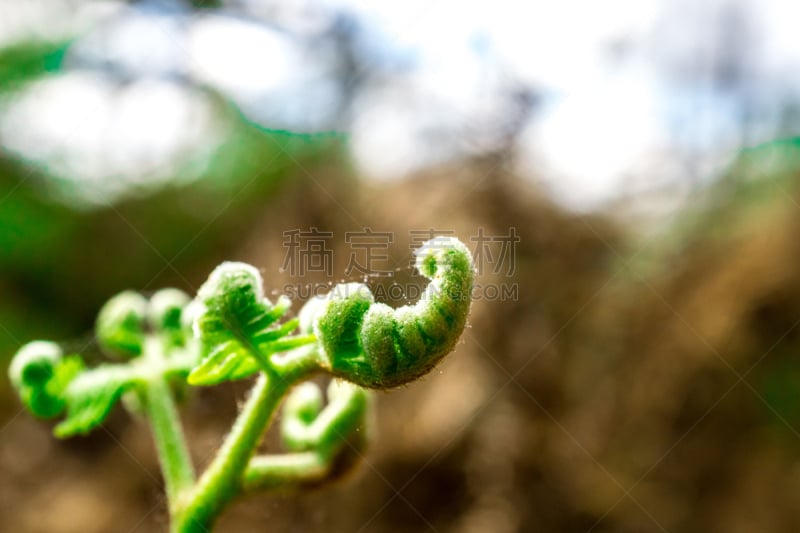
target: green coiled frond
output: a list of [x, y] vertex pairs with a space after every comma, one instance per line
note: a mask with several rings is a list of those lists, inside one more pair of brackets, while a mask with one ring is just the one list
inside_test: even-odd
[[217, 267], [199, 291], [196, 302], [198, 311], [194, 323], [195, 332], [203, 347], [205, 357], [189, 376], [189, 383], [193, 385], [212, 385], [224, 381], [246, 378], [261, 370], [271, 373], [270, 355], [315, 342], [312, 336], [289, 336], [297, 328], [299, 321], [294, 319], [278, 326], [279, 321], [290, 307], [291, 301], [283, 296], [273, 305], [263, 294], [261, 275], [255, 268], [244, 263], [226, 262]]
[[[416, 268], [431, 281], [417, 303], [394, 309], [376, 301], [367, 286], [359, 283], [340, 284], [324, 297], [310, 300], [295, 319], [283, 320], [292, 303], [283, 296], [274, 303], [264, 296], [261, 276], [256, 268], [243, 263], [224, 263], [215, 269], [194, 300], [175, 288], [159, 291], [149, 299], [128, 290], [111, 299], [100, 311], [96, 324], [98, 347], [113, 360], [88, 369], [79, 355], [64, 356], [58, 344], [38, 341], [22, 347], [12, 361], [8, 374], [23, 403], [35, 415], [46, 419], [66, 415], [54, 432], [60, 437], [86, 433], [101, 424], [122, 397], [127, 408], [148, 417], [165, 479], [172, 533], [208, 532], [219, 513], [237, 495], [258, 490], [315, 485], [347, 470], [360, 456], [368, 440], [369, 396], [366, 388], [385, 389], [405, 384], [430, 371], [456, 344], [467, 321], [474, 275], [470, 251], [457, 238], [430, 239], [417, 251]], [[201, 476], [197, 478], [174, 401], [173, 388], [187, 385], [208, 385], [258, 375], [258, 379], [217, 454]], [[258, 455], [254, 454], [282, 398], [286, 397], [281, 434], [287, 453]], [[327, 402], [315, 383], [301, 383], [317, 371], [335, 376], [327, 391]]]
[[456, 344], [465, 326], [469, 312], [474, 274], [471, 254], [464, 244], [452, 237], [438, 237], [427, 242], [417, 251], [416, 264], [418, 270], [431, 281], [418, 302], [395, 309], [381, 303], [375, 303], [372, 294], [365, 285], [356, 283], [336, 285], [331, 292], [306, 304], [300, 315], [300, 322], [316, 334], [331, 372], [338, 377], [368, 388], [386, 389], [410, 382], [430, 371]]

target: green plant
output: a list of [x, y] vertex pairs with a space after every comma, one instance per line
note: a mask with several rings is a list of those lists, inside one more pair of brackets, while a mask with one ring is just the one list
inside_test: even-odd
[[[118, 361], [88, 368], [78, 355], [65, 356], [57, 344], [41, 341], [29, 343], [16, 352], [8, 373], [24, 405], [38, 417], [49, 418], [67, 415], [53, 430], [57, 437], [85, 434], [102, 422], [119, 399], [131, 411], [144, 414], [151, 426], [165, 482], [173, 533], [207, 531], [227, 504], [239, 495], [272, 488], [316, 484], [330, 477], [339, 466], [352, 464], [366, 443], [369, 397], [365, 388], [386, 389], [407, 383], [426, 373], [454, 347], [467, 321], [474, 272], [469, 251], [458, 239], [438, 237], [424, 244], [417, 252], [417, 269], [431, 281], [418, 303], [396, 309], [375, 302], [367, 286], [355, 283], [337, 285], [329, 294], [307, 302], [297, 318], [279, 322], [291, 305], [285, 296], [273, 303], [263, 296], [261, 276], [254, 267], [241, 263], [224, 263], [215, 269], [194, 300], [174, 288], [159, 291], [148, 300], [135, 292], [124, 292], [111, 299], [99, 313], [95, 331], [101, 350]], [[211, 385], [256, 375], [257, 379], [229, 434], [208, 467], [197, 477], [176, 409], [175, 390], [187, 386]], [[286, 396], [281, 427], [282, 440], [289, 453], [260, 455], [255, 451], [282, 399]], [[305, 380], [319, 371], [340, 378], [331, 382], [324, 408], [320, 388]]]

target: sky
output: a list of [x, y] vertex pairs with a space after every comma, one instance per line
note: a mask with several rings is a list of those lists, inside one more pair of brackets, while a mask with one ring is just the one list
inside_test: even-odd
[[[662, 197], [667, 207], [723, 172], [739, 148], [795, 132], [781, 122], [786, 106], [800, 87], [800, 44], [793, 21], [800, 20], [800, 5], [787, 0], [672, 0], [635, 0], [546, 2], [423, 0], [376, 2], [361, 0], [229, 1], [218, 11], [189, 12], [181, 2], [141, 2], [133, 6], [107, 1], [76, 4], [55, 0], [0, 0], [0, 45], [26, 38], [76, 36], [66, 60], [67, 70], [0, 103], [0, 142], [9, 150], [72, 179], [84, 179], [111, 195], [124, 193], [124, 183], [158, 178], [175, 158], [206, 156], [225, 136], [225, 125], [214, 121], [213, 109], [198, 87], [210, 85], [232, 99], [249, 119], [264, 126], [314, 132], [335, 129], [350, 132], [356, 165], [369, 180], [401, 179], [424, 167], [495, 149], [512, 127], [517, 149], [513, 169], [535, 181], [566, 207], [581, 211], [600, 209], [619, 198]], [[521, 92], [530, 96], [530, 107], [514, 107]], [[348, 56], [342, 54], [336, 36], [346, 35]], [[199, 123], [208, 134], [193, 133]], [[156, 118], [161, 124], [154, 135], [152, 123]]]

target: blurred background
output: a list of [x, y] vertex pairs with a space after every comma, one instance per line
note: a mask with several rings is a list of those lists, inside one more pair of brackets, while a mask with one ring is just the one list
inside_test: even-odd
[[[800, 524], [800, 134], [800, 5], [787, 0], [493, 2], [320, 0], [156, 1], [0, 0], [0, 367], [30, 339], [47, 338], [99, 360], [91, 330], [96, 312], [107, 298], [128, 287], [148, 293], [169, 285], [194, 293], [217, 262], [233, 259], [254, 263], [264, 274], [267, 293], [295, 295], [295, 312], [319, 286], [365, 279], [387, 304], [400, 305], [425, 283], [410, 267], [412, 249], [432, 234], [456, 234], [475, 251], [479, 287], [468, 327], [455, 353], [422, 381], [377, 397], [374, 440], [357, 471], [329, 486], [308, 492], [264, 495], [235, 505], [220, 520], [218, 531], [455, 532], [791, 532]], [[87, 437], [56, 441], [45, 424], [24, 413], [3, 372], [0, 376], [0, 532], [164, 532], [166, 511], [156, 457], [145, 424], [117, 409], [104, 426]], [[204, 464], [223, 438], [248, 383], [195, 391], [182, 411], [197, 464]]]

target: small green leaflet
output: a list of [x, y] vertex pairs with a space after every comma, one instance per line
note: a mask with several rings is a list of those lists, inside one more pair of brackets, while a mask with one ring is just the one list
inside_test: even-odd
[[205, 355], [202, 361], [189, 375], [188, 382], [193, 385], [213, 385], [225, 381], [246, 378], [261, 370], [269, 372], [271, 368], [270, 355], [315, 342], [314, 335], [289, 336], [298, 326], [298, 319], [292, 319], [281, 325], [275, 325], [290, 307], [291, 301], [282, 295], [274, 305], [263, 295], [261, 276], [255, 268], [247, 264], [226, 262], [216, 268], [199, 292], [197, 300], [203, 307], [195, 319], [195, 330], [201, 341]]
[[[77, 434], [85, 434], [103, 422], [122, 395], [130, 389], [140, 391], [155, 381], [176, 378], [182, 381], [197, 362], [198, 346], [190, 337], [190, 327], [183, 321], [184, 309], [190, 302], [189, 296], [175, 289], [163, 289], [154, 294], [149, 301], [137, 293], [126, 291], [110, 299], [100, 312], [95, 328], [99, 346], [107, 353], [125, 357], [129, 362], [120, 364], [104, 364], [94, 368], [87, 368], [79, 355], [64, 356], [58, 344], [47, 341], [30, 342], [19, 349], [9, 368], [9, 377], [24, 403], [33, 414], [42, 418], [55, 418], [66, 411], [66, 417], [54, 430], [55, 435], [62, 438]], [[140, 357], [148, 345], [149, 357]]]
[[24, 346], [18, 351], [10, 370], [12, 382], [17, 389], [25, 405], [37, 416], [44, 418], [57, 417], [66, 410], [67, 418], [54, 429], [55, 436], [62, 437], [87, 433], [103, 421], [123, 392], [138, 382], [138, 365], [102, 365], [93, 369], [86, 369], [80, 357], [76, 355], [64, 357], [56, 344], [44, 341], [34, 341]]
[[124, 392], [136, 385], [139, 380], [136, 366], [128, 365], [103, 365], [77, 375], [64, 390], [67, 410], [67, 418], [55, 427], [54, 433], [57, 437], [62, 438], [78, 434], [86, 434], [105, 420], [114, 405]]

